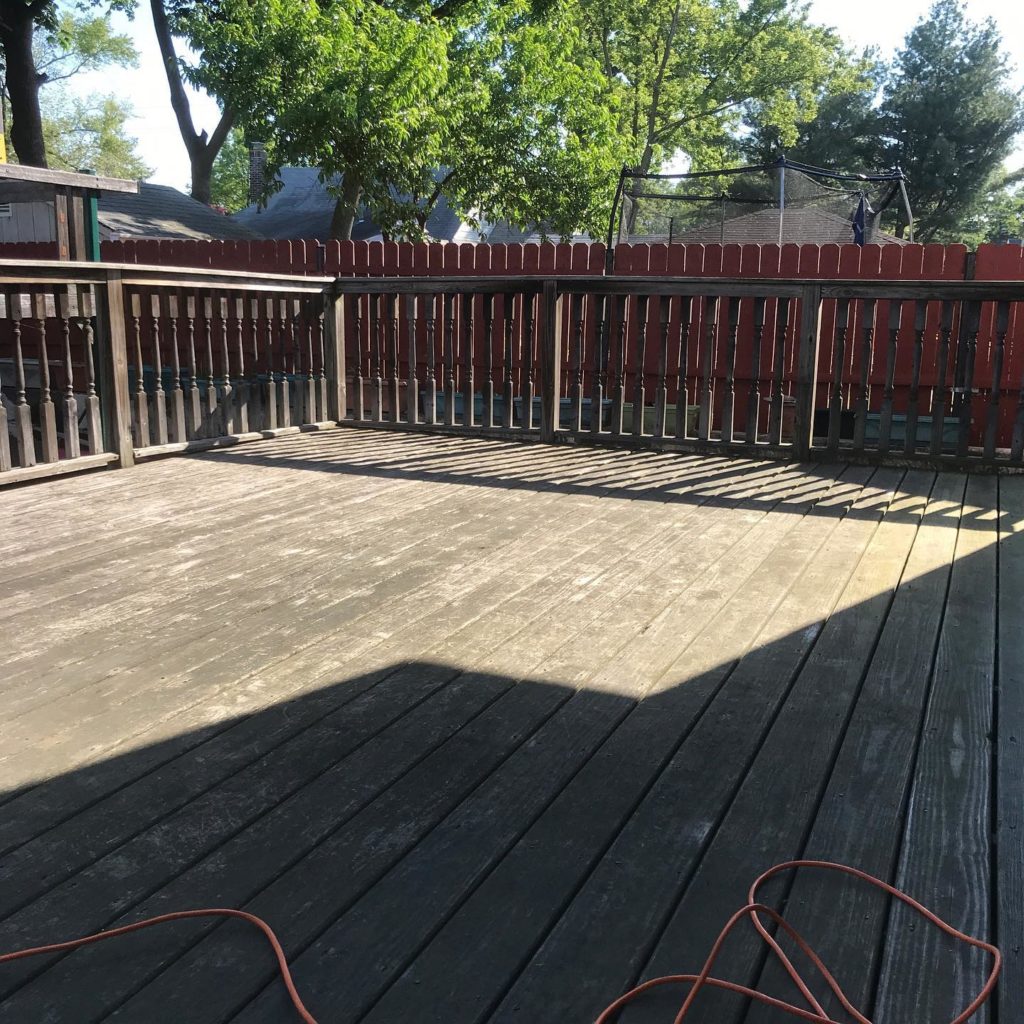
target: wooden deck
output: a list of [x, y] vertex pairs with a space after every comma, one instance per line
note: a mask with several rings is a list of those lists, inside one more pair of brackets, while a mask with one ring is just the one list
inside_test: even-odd
[[[0, 492], [3, 643], [0, 668], [0, 951], [72, 936], [174, 909], [215, 905], [247, 908], [271, 921], [294, 963], [297, 983], [322, 1023], [584, 1024], [640, 977], [695, 969], [757, 872], [796, 855], [836, 859], [891, 878], [961, 928], [997, 940], [1008, 959], [997, 1002], [981, 1021], [1013, 1024], [1024, 1005], [1024, 759], [1024, 648], [1024, 478], [738, 461], [721, 458], [560, 448], [341, 429]], [[60, 957], [0, 966], [0, 1021], [275, 1023], [293, 1020], [263, 941], [243, 925], [185, 922]], [[789, 891], [788, 916], [835, 967], [853, 998], [885, 1022], [946, 1021], [967, 1001], [987, 965], [950, 947], [872, 894], [830, 877], [799, 876]], [[730, 945], [719, 973], [791, 997], [753, 942]], [[784, 1019], [708, 993], [693, 1019], [704, 1024], [763, 1024]], [[668, 1024], [679, 999], [656, 994], [622, 1017], [631, 1024]]]

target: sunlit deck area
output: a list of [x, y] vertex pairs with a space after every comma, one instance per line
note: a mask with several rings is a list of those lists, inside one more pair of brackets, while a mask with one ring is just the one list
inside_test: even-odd
[[[1014, 1024], [1024, 1003], [1024, 647], [1024, 478], [518, 443], [344, 427], [38, 483], [1, 492], [0, 951], [72, 937], [172, 910], [206, 906], [241, 907], [266, 918], [281, 938], [308, 1006], [322, 1024], [588, 1024], [619, 994], [646, 977], [699, 969], [715, 936], [761, 870], [796, 856], [842, 861], [893, 881], [960, 928], [1000, 944], [1007, 963], [986, 1023]], [[262, 938], [243, 924], [191, 921], [55, 957], [0, 966], [0, 1021], [267, 1024], [295, 1019]], [[765, 890], [835, 970], [851, 998], [879, 1022], [948, 1021], [972, 998], [989, 966], [852, 883], [804, 873]], [[792, 1000], [796, 995], [746, 932], [729, 945], [715, 973]], [[697, 1024], [781, 1024], [788, 1017], [709, 991], [693, 1010]], [[669, 1024], [685, 993], [660, 989], [622, 1015], [627, 1024]]]

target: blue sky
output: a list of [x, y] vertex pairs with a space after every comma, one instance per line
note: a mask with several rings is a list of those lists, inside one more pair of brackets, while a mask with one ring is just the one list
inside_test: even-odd
[[[169, 103], [166, 83], [147, 6], [143, 3], [133, 23], [118, 15], [118, 29], [131, 35], [140, 54], [139, 68], [129, 70], [111, 69], [77, 78], [75, 87], [79, 92], [112, 92], [131, 101], [135, 114], [128, 128], [138, 139], [140, 155], [155, 170], [150, 180], [184, 189], [190, 179], [188, 162]], [[810, 4], [813, 20], [836, 27], [842, 36], [857, 47], [876, 45], [887, 55], [900, 45], [906, 33], [930, 5], [930, 0], [812, 0]], [[970, 18], [979, 20], [992, 16], [1001, 30], [1005, 46], [1017, 66], [1013, 84], [1024, 88], [1024, 2], [1020, 0], [966, 0]], [[206, 94], [194, 94], [193, 116], [198, 127], [212, 131], [218, 116], [217, 106]], [[1014, 155], [1013, 166], [1024, 163], [1024, 145]]]

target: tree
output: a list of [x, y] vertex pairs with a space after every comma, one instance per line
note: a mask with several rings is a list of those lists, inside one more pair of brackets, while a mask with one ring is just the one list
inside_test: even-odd
[[49, 165], [56, 168], [75, 171], [88, 168], [103, 176], [137, 179], [147, 178], [153, 171], [135, 153], [136, 139], [127, 135], [124, 124], [131, 113], [130, 107], [112, 96], [95, 96], [84, 99], [62, 91], [56, 95], [47, 94], [43, 103], [42, 124]]
[[192, 117], [190, 104], [183, 79], [183, 66], [177, 55], [174, 40], [175, 33], [184, 34], [194, 41], [197, 37], [189, 32], [191, 21], [198, 11], [200, 23], [206, 24], [211, 15], [214, 22], [218, 20], [218, 4], [195, 4], [185, 0], [150, 0], [151, 13], [170, 94], [171, 103], [182, 139], [189, 156], [191, 172], [190, 194], [199, 201], [209, 204], [211, 200], [211, 177], [214, 164], [234, 124], [235, 116], [230, 106], [225, 105], [219, 121], [211, 136], [205, 130], [197, 131]]
[[[12, 119], [10, 133], [13, 148], [21, 163], [46, 167], [47, 162], [39, 93], [41, 87], [48, 79], [47, 70], [37, 67], [34, 43], [38, 32], [53, 41], [57, 40], [61, 25], [68, 12], [62, 12], [55, 0], [6, 0], [0, 11], [0, 49], [2, 53], [6, 90], [11, 106]], [[77, 7], [83, 11], [91, 7], [132, 11], [136, 0], [79, 0]]]
[[1009, 69], [999, 33], [991, 19], [979, 25], [968, 21], [959, 0], [937, 0], [927, 15], [912, 29], [892, 68], [879, 113], [891, 163], [901, 165], [910, 179], [908, 188], [920, 240], [956, 240], [962, 220], [992, 185], [1024, 124], [1024, 110], [1019, 93], [1006, 85]]
[[580, 19], [591, 51], [599, 59], [610, 89], [619, 96], [623, 132], [629, 137], [639, 170], [647, 173], [680, 150], [698, 167], [722, 162], [735, 150], [735, 137], [744, 107], [756, 101], [760, 123], [774, 126], [787, 142], [794, 136], [796, 123], [814, 113], [817, 92], [823, 83], [834, 81], [848, 71], [841, 45], [833, 32], [810, 24], [803, 10], [790, 0], [676, 0], [579, 0]]
[[574, 202], [583, 185], [591, 186], [594, 154], [608, 152], [615, 121], [607, 116], [606, 87], [594, 62], [584, 55], [581, 65], [575, 33], [562, 31], [553, 13], [544, 23], [526, 0], [484, 0], [432, 9], [384, 5], [363, 0], [219, 0], [215, 5], [195, 6], [189, 18], [189, 38], [202, 57], [189, 76], [236, 112], [250, 133], [267, 144], [269, 174], [290, 162], [315, 164], [339, 197], [331, 234], [348, 238], [360, 205], [366, 203], [386, 232], [410, 237], [421, 235], [428, 212], [442, 192], [464, 212], [509, 217], [518, 222], [553, 215], [562, 230], [580, 215], [546, 205]]
[[[993, 209], [1001, 190], [1002, 166], [1024, 124], [1024, 109], [1019, 92], [1007, 87], [1008, 62], [994, 23], [973, 24], [966, 19], [963, 6], [955, 0], [939, 0], [912, 30], [892, 63], [863, 71], [855, 89], [833, 90], [819, 100], [817, 117], [801, 125], [788, 154], [806, 162], [851, 171], [890, 169], [899, 165], [908, 176], [908, 190], [918, 241], [960, 241], [978, 237], [983, 208]], [[749, 146], [760, 156], [782, 143], [778, 137], [754, 124]], [[902, 218], [893, 229], [902, 237], [908, 225]]]
[[229, 212], [235, 212], [247, 206], [249, 201], [249, 156], [243, 133], [235, 127], [228, 135], [212, 167], [210, 204], [224, 208]]

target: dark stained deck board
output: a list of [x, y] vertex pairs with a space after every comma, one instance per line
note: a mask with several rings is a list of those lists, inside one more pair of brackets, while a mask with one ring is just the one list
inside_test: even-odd
[[995, 840], [996, 856], [993, 901], [995, 921], [994, 940], [1003, 953], [1004, 965], [997, 996], [999, 1022], [1011, 1021], [1024, 1003], [1024, 914], [1020, 913], [1021, 894], [1024, 890], [1024, 763], [1024, 645], [1020, 641], [1020, 628], [1024, 615], [1024, 478], [1000, 480], [1000, 546], [998, 554], [998, 657], [997, 664]]
[[[916, 761], [895, 885], [918, 897], [928, 892], [930, 909], [967, 934], [989, 936], [993, 931], [991, 916], [993, 703], [995, 678], [997, 585], [996, 566], [998, 519], [993, 515], [970, 529], [960, 529], [921, 739]], [[949, 1006], [966, 1006], [977, 992], [977, 978], [989, 965], [987, 955], [955, 945], [898, 902], [890, 910], [875, 1006], [880, 1019], [910, 1019], [915, 1013], [926, 1019], [940, 1015]], [[997, 480], [977, 477], [970, 479], [965, 498], [965, 511], [998, 509]], [[988, 1020], [988, 1007], [975, 1018], [980, 1024]]]
[[[195, 904], [243, 905], [271, 919], [296, 965], [298, 982], [324, 1021], [587, 1021], [639, 976], [695, 968], [756, 872], [776, 860], [830, 844], [864, 867], [873, 858], [935, 908], [1008, 937], [1021, 936], [1019, 801], [1013, 795], [1021, 721], [1010, 616], [1024, 604], [1024, 577], [1013, 546], [1024, 512], [1020, 481], [608, 450], [554, 449], [476, 439], [331, 430], [0, 493], [0, 552], [14, 561], [16, 601], [0, 606], [0, 622], [14, 627], [0, 689], [18, 715], [0, 726], [0, 867], [0, 949]], [[242, 926], [192, 923], [0, 974], [0, 1019], [246, 1022], [290, 1019], [263, 945]], [[885, 905], [825, 955], [853, 964], [852, 989], [873, 993], [887, 939]], [[833, 908], [834, 886], [798, 878], [789, 902], [797, 927]], [[969, 698], [968, 785], [949, 759], [950, 713]], [[726, 974], [756, 978], [761, 953], [740, 943]], [[622, 1019], [655, 1024], [679, 1005], [654, 997]], [[701, 1020], [738, 1021], [739, 1003], [705, 997]], [[973, 809], [939, 851], [932, 841], [940, 822], [968, 804]], [[891, 963], [919, 978], [916, 945], [891, 949]], [[951, 867], [958, 849], [984, 847], [984, 867]], [[1020, 947], [1010, 953], [1007, 1001], [1021, 991]], [[945, 1015], [953, 984], [934, 988], [934, 1014]], [[894, 833], [871, 840], [876, 805]], [[934, 657], [935, 668], [923, 685], [911, 668]], [[973, 985], [974, 966], [956, 974], [959, 995]], [[994, 705], [996, 628], [1002, 691]]]

